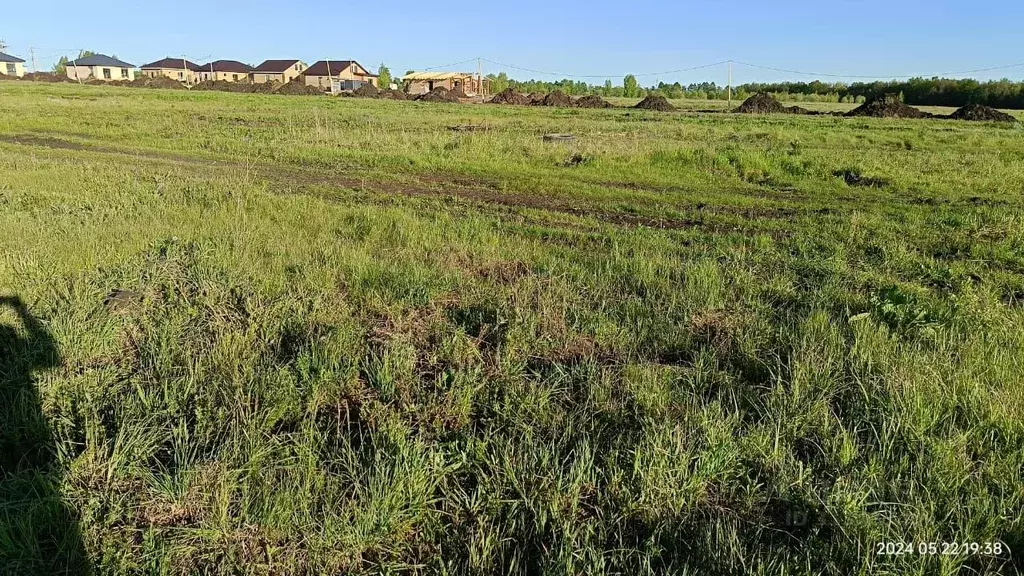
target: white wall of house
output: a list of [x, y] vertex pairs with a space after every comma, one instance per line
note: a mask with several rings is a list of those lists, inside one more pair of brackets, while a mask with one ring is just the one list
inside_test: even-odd
[[19, 62], [0, 62], [0, 75], [14, 77], [22, 77], [25, 73], [24, 64]]
[[70, 63], [67, 66], [67, 74], [70, 79], [83, 81], [91, 79], [97, 79], [107, 81], [135, 80], [135, 70], [132, 68], [126, 68], [102, 66], [76, 66]]

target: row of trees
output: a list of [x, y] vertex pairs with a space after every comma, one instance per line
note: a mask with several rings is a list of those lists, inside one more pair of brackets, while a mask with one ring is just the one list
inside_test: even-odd
[[[1007, 80], [981, 82], [973, 79], [947, 79], [937, 78], [915, 78], [904, 81], [880, 81], [851, 83], [814, 81], [810, 82], [749, 83], [733, 87], [733, 99], [743, 99], [756, 92], [769, 92], [791, 101], [862, 102], [873, 97], [899, 92], [908, 104], [943, 106], [961, 106], [974, 103], [996, 107], [1024, 109], [1024, 83]], [[728, 95], [727, 87], [711, 82], [693, 83], [686, 85], [677, 82], [670, 84], [663, 82], [645, 88], [641, 86], [634, 75], [626, 75], [617, 87], [610, 79], [598, 85], [567, 79], [557, 81], [519, 80], [511, 79], [504, 73], [488, 75], [493, 93], [510, 87], [522, 93], [561, 91], [574, 96], [593, 94], [608, 97], [628, 97], [633, 98], [656, 94], [675, 99], [726, 99]]]

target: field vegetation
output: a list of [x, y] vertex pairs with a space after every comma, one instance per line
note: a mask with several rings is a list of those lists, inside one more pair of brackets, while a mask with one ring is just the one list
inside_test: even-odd
[[[995, 574], [1024, 568], [1024, 133], [1019, 126], [930, 120], [711, 114], [445, 104], [0, 82], [0, 574], [203, 574], [445, 573], [450, 574]], [[878, 554], [888, 543], [979, 542], [983, 549], [953, 554]], [[546, 133], [571, 133], [572, 142], [544, 142]]]

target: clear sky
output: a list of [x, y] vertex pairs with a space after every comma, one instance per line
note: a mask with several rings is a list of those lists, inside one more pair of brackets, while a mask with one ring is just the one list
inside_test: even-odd
[[[321, 0], [181, 0], [173, 3], [144, 0], [96, 0], [86, 3], [63, 0], [35, 0], [0, 22], [0, 38], [8, 44], [8, 52], [29, 60], [29, 47], [35, 47], [39, 68], [48, 68], [63, 54], [73, 56], [80, 47], [111, 55], [138, 65], [170, 55], [186, 55], [192, 60], [233, 59], [255, 64], [269, 58], [354, 59], [375, 70], [382, 61], [396, 74], [481, 57], [492, 61], [535, 70], [595, 76], [581, 79], [600, 84], [606, 76], [619, 84], [623, 75], [676, 70], [730, 59], [777, 68], [842, 75], [887, 78], [906, 75], [965, 71], [1024, 62], [1024, 3], [1020, 0], [955, 1], [947, 0], [823, 0], [729, 1], [531, 0], [401, 0], [352, 2]], [[701, 70], [639, 77], [644, 86], [659, 82], [726, 81], [726, 65]], [[754, 68], [734, 65], [734, 82], [814, 79], [814, 77]], [[558, 79], [562, 77], [515, 70], [484, 62], [484, 73], [507, 71], [512, 78]], [[970, 77], [1024, 79], [1024, 66], [974, 74]], [[476, 61], [451, 68], [476, 71]]]

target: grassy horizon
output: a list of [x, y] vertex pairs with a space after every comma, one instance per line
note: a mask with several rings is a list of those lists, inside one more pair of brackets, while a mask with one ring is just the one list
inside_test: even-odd
[[[0, 575], [92, 571], [96, 574], [544, 573], [699, 574], [995, 574], [1020, 571], [1024, 542], [1024, 198], [1024, 134], [1019, 125], [823, 117], [668, 114], [631, 110], [552, 109], [0, 83], [0, 298], [0, 443]], [[999, 542], [1002, 553], [879, 555], [884, 542]], [[574, 133], [572, 143], [544, 143], [544, 133]]]

